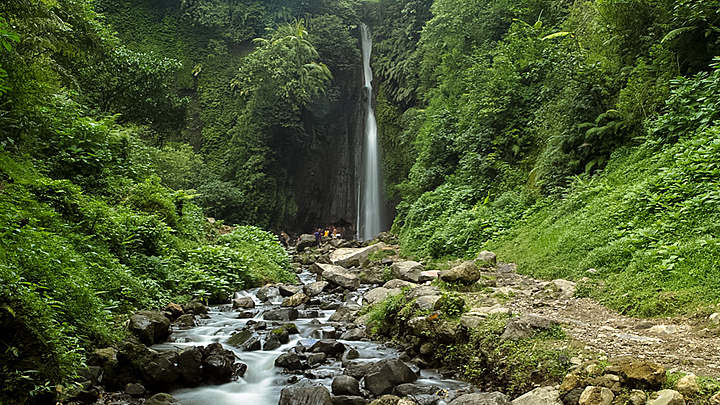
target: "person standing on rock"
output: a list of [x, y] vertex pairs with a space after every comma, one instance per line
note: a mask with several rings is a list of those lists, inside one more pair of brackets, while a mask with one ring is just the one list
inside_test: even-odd
[[322, 230], [321, 228], [317, 228], [316, 232], [314, 234], [318, 248], [321, 244], [322, 240]]

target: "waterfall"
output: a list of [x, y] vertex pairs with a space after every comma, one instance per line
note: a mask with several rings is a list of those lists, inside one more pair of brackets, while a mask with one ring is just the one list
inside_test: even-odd
[[368, 27], [363, 23], [361, 27], [364, 89], [366, 93], [366, 116], [364, 128], [364, 136], [362, 154], [362, 176], [360, 180], [360, 193], [358, 197], [358, 213], [357, 217], [358, 231], [358, 240], [370, 240], [381, 232], [381, 210], [382, 200], [381, 196], [382, 178], [377, 137], [377, 126], [373, 104], [372, 71], [370, 65], [370, 61], [372, 50], [372, 43]]

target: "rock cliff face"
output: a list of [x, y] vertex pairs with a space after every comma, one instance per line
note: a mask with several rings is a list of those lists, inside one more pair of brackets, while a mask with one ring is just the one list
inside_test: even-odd
[[308, 137], [305, 148], [293, 155], [293, 161], [288, 161], [288, 173], [294, 189], [295, 200], [298, 210], [295, 220], [287, 224], [288, 229], [299, 231], [306, 231], [316, 227], [339, 223], [349, 223], [354, 225], [357, 205], [357, 179], [356, 172], [361, 149], [360, 145], [364, 113], [360, 86], [362, 73], [359, 68], [344, 75], [336, 75], [334, 81], [336, 94], [328, 93], [323, 99], [310, 106], [303, 116], [304, 129]]

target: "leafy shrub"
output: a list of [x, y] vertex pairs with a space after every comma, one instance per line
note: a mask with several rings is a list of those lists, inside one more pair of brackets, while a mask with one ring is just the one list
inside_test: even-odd
[[436, 303], [435, 308], [446, 317], [450, 319], [455, 319], [461, 316], [468, 309], [465, 300], [460, 294], [454, 293], [444, 293]]

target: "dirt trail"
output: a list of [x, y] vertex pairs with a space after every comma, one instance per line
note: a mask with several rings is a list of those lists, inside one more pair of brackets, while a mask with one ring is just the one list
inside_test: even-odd
[[487, 311], [490, 306], [498, 313], [508, 309], [514, 314], [535, 314], [562, 323], [568, 336], [580, 349], [605, 355], [610, 359], [629, 356], [640, 359], [646, 359], [662, 365], [667, 369], [693, 373], [704, 376], [720, 378], [720, 339], [717, 335], [717, 329], [711, 330], [707, 321], [695, 321], [677, 318], [657, 318], [645, 319], [628, 317], [611, 310], [591, 299], [573, 297], [574, 285], [563, 280], [552, 282], [538, 280], [517, 274], [512, 264], [500, 264], [495, 272], [487, 274], [490, 279], [492, 293], [468, 293], [468, 299], [475, 311]]

